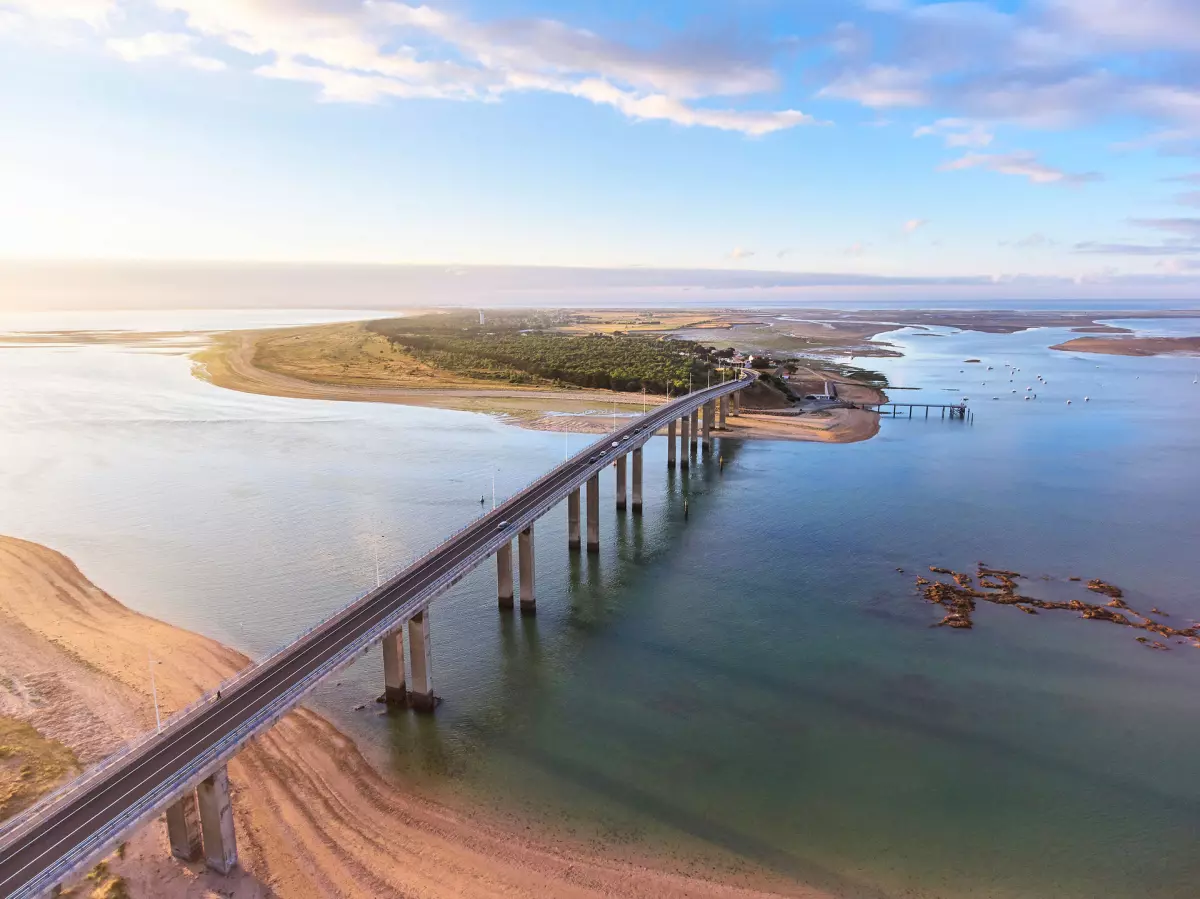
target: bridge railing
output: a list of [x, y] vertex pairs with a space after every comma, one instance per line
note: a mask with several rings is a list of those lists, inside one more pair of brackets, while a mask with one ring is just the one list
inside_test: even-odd
[[[373, 593], [386, 589], [392, 582], [406, 571], [422, 563], [488, 516], [497, 514], [525, 491], [540, 481], [554, 476], [580, 456], [607, 443], [607, 433], [587, 447], [531, 481], [493, 508], [470, 520], [377, 587], [362, 592], [328, 617], [319, 621], [223, 681], [168, 717], [161, 728], [147, 732], [128, 742], [69, 782], [48, 794], [20, 815], [0, 825], [0, 846], [8, 843], [35, 824], [69, 796], [90, 785], [114, 767], [151, 743], [164, 732], [183, 726], [191, 716], [215, 699], [218, 692], [227, 693], [266, 665], [277, 660], [298, 643], [322, 628], [333, 624]], [[444, 582], [463, 576], [453, 571], [433, 582], [438, 591], [445, 588]], [[695, 398], [712, 390], [711, 387], [683, 396]], [[714, 387], [730, 387], [731, 393], [738, 379]], [[660, 406], [644, 415], [650, 418], [666, 407]], [[224, 745], [225, 738], [216, 745]]]

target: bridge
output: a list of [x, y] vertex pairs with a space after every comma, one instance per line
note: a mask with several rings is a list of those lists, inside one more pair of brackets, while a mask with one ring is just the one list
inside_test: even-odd
[[[377, 588], [354, 601], [271, 656], [251, 666], [166, 721], [162, 727], [116, 753], [0, 828], [0, 895], [20, 899], [44, 895], [82, 873], [114, 849], [129, 833], [165, 812], [171, 854], [191, 862], [203, 857], [209, 867], [226, 874], [237, 864], [236, 838], [226, 764], [250, 739], [272, 727], [323, 680], [381, 642], [385, 669], [382, 701], [428, 713], [436, 707], [430, 639], [430, 603], [493, 554], [497, 558], [498, 607], [514, 609], [512, 542], [517, 539], [520, 562], [519, 609], [524, 614], [535, 614], [534, 523], [565, 498], [567, 502], [569, 551], [599, 552], [599, 475], [606, 466], [615, 468], [617, 508], [642, 513], [642, 447], [665, 426], [668, 440], [668, 466], [686, 468], [699, 443], [711, 450], [713, 429], [724, 429], [726, 415], [740, 412], [737, 392], [753, 382], [755, 375], [747, 371], [734, 380], [677, 398], [609, 433], [450, 537]], [[586, 483], [586, 533], [581, 533], [581, 491]], [[404, 643], [407, 628], [411, 678], [406, 675]], [[629, 494], [626, 462], [632, 457], [632, 498]]]

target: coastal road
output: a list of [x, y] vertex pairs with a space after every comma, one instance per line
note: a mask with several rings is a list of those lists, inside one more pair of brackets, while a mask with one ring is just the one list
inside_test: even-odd
[[661, 426], [712, 399], [744, 387], [754, 376], [748, 373], [742, 379], [689, 394], [631, 420], [625, 427], [610, 433], [464, 528], [375, 590], [346, 607], [274, 655], [246, 671], [217, 698], [213, 695], [167, 723], [161, 732], [98, 773], [84, 774], [76, 787], [34, 807], [0, 830], [0, 896], [35, 897], [80, 871], [114, 847], [128, 832], [143, 824], [235, 754], [246, 741], [269, 727], [299, 702], [320, 680], [339, 669], [440, 594], [616, 457], [646, 443]]

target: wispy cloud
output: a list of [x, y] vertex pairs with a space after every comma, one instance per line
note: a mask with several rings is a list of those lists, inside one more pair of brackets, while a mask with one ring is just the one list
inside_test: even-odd
[[848, 246], [842, 251], [843, 255], [854, 257], [860, 257], [866, 254], [871, 244], [859, 241]]
[[903, 230], [906, 235], [912, 235], [922, 228], [929, 224], [929, 221], [925, 219], [918, 219], [914, 218], [905, 222], [903, 226]]
[[752, 257], [756, 255], [755, 251], [738, 246], [729, 253], [729, 258], [736, 260], [740, 260]]
[[999, 245], [1003, 247], [1009, 247], [1017, 249], [1043, 249], [1053, 247], [1057, 245], [1057, 241], [1053, 240], [1042, 233], [1034, 233], [1020, 239], [1011, 241], [1000, 241]]
[[981, 168], [1001, 174], [1024, 177], [1036, 184], [1081, 184], [1103, 180], [1103, 176], [1096, 172], [1080, 173], [1070, 173], [1040, 162], [1034, 154], [1026, 152], [1016, 152], [1007, 154], [968, 153], [958, 159], [945, 163], [939, 169], [943, 171], [954, 171]]
[[984, 147], [990, 145], [994, 139], [994, 135], [990, 129], [982, 123], [960, 118], [947, 118], [939, 120], [933, 124], [917, 128], [913, 133], [913, 137], [937, 136], [942, 137], [946, 147]]
[[[471, 20], [439, 6], [411, 5], [390, 0], [156, 0], [156, 5], [184, 24], [186, 33], [151, 32], [106, 34], [109, 50], [130, 61], [175, 57], [188, 64], [216, 68], [220, 61], [195, 54], [196, 39], [230, 50], [258, 76], [315, 85], [320, 99], [330, 102], [377, 103], [393, 97], [491, 101], [516, 92], [544, 92], [568, 95], [611, 108], [634, 120], [653, 120], [759, 136], [815, 122], [812, 116], [795, 109], [741, 108], [730, 100], [775, 91], [781, 83], [772, 61], [777, 48], [726, 33], [665, 39], [654, 45], [641, 41], [625, 43], [549, 18]], [[8, 5], [30, 18], [76, 21], [100, 30], [121, 18], [133, 0], [8, 0]]]

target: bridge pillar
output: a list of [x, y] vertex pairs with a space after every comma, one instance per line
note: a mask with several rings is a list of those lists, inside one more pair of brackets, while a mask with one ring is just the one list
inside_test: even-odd
[[166, 818], [169, 844], [172, 856], [190, 862], [198, 860], [202, 851], [202, 838], [200, 818], [195, 791], [191, 790], [166, 809]]
[[731, 401], [730, 415], [735, 417], [740, 415], [740, 391], [735, 391], [730, 395]]
[[586, 498], [587, 506], [587, 553], [599, 553], [599, 477], [598, 473], [592, 475], [587, 482], [587, 494]]
[[404, 629], [402, 624], [397, 630], [383, 638], [382, 645], [385, 690], [379, 701], [391, 706], [406, 706], [408, 701], [404, 653]]
[[616, 470], [616, 508], [619, 512], [625, 510], [627, 505], [627, 469], [626, 456], [622, 454], [617, 457], [614, 461], [614, 467]]
[[711, 434], [714, 416], [714, 404], [711, 399], [703, 405], [703, 422], [702, 426], [703, 446], [705, 450], [711, 450], [712, 446], [712, 438]]
[[503, 610], [513, 609], [514, 599], [512, 553], [512, 545], [509, 541], [500, 547], [496, 554], [497, 565], [498, 601], [499, 608]]
[[580, 489], [576, 488], [568, 495], [568, 546], [570, 550], [578, 550], [581, 544], [580, 535]]
[[520, 532], [518, 541], [519, 545], [520, 608], [522, 614], [532, 614], [536, 612], [534, 583], [535, 585], [534, 542], [533, 524]]
[[718, 414], [717, 429], [722, 431], [726, 430], [726, 418], [730, 402], [730, 395], [725, 395], [718, 400]]
[[690, 452], [696, 452], [699, 438], [699, 410], [695, 409], [690, 412]]
[[227, 769], [223, 766], [201, 782], [196, 789], [203, 840], [203, 846], [206, 865], [223, 874], [229, 874], [238, 863], [235, 831]]
[[676, 427], [677, 423], [674, 418], [668, 423], [667, 430], [668, 443], [667, 462], [668, 469], [674, 469], [676, 466]]
[[411, 659], [412, 681], [409, 697], [409, 703], [416, 711], [431, 712], [438, 702], [433, 689], [429, 609], [425, 609], [412, 617], [409, 621], [409, 646]]
[[690, 415], [685, 414], [680, 420], [681, 427], [680, 436], [680, 469], [687, 469], [689, 466], [689, 437]]
[[641, 446], [632, 451], [632, 510], [635, 515], [640, 515], [642, 511], [643, 499], [643, 450]]

